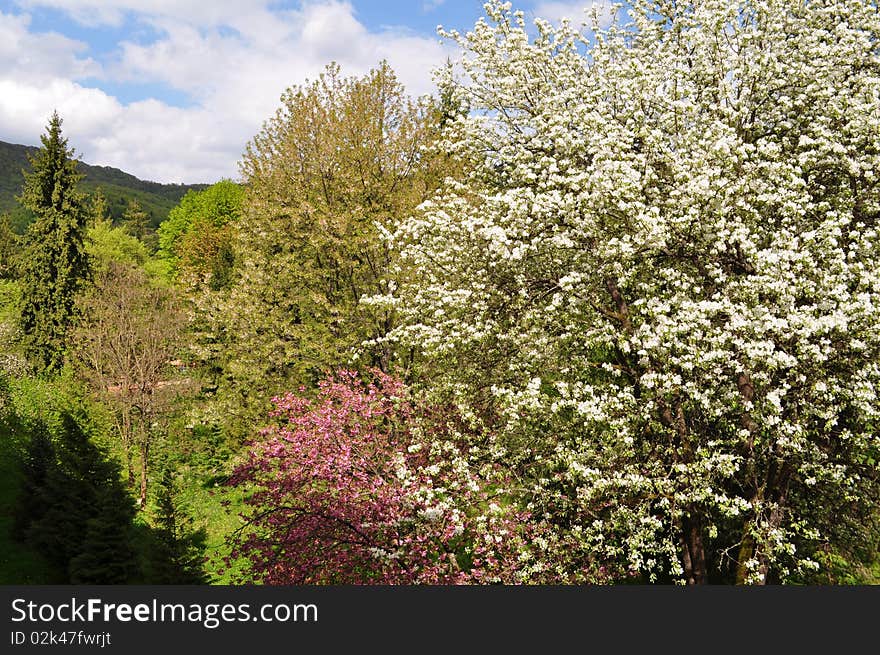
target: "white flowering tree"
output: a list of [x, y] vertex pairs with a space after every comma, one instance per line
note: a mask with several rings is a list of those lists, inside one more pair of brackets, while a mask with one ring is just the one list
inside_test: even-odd
[[487, 15], [468, 34], [448, 33], [462, 49], [458, 80], [445, 79], [445, 91], [470, 110], [448, 124], [441, 146], [469, 164], [468, 176], [451, 181], [392, 237], [421, 275], [374, 302], [395, 305], [406, 321], [393, 337], [416, 344], [435, 361], [434, 387], [453, 394], [505, 436], [505, 460], [522, 479], [521, 501], [554, 527], [555, 540], [536, 541], [531, 570], [554, 568], [565, 580], [580, 581], [590, 561], [651, 580], [699, 583], [713, 580], [755, 583], [807, 579], [835, 554], [869, 545], [877, 509], [880, 358], [880, 179], [880, 13], [874, 0], [640, 0], [620, 9], [610, 28], [530, 25], [507, 4], [487, 3]]

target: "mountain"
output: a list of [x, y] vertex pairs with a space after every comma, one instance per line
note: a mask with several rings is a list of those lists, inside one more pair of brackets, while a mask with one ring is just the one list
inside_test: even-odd
[[[204, 190], [209, 184], [186, 185], [182, 184], [165, 184], [143, 180], [116, 168], [90, 165], [78, 160], [77, 165], [78, 171], [85, 175], [79, 186], [84, 193], [91, 193], [100, 186], [107, 199], [109, 212], [112, 218], [119, 221], [129, 201], [135, 199], [148, 214], [150, 225], [155, 228], [166, 218], [169, 212], [189, 190]], [[19, 205], [14, 197], [21, 193], [23, 182], [22, 170], [30, 170], [30, 164], [26, 156], [36, 154], [37, 148], [0, 141], [0, 213], [9, 212], [16, 230], [22, 232], [31, 219], [30, 213]]]

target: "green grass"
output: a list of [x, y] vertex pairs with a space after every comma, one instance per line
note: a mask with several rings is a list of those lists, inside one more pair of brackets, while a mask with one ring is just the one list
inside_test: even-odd
[[[206, 534], [205, 550], [206, 562], [205, 570], [211, 583], [223, 585], [233, 584], [237, 573], [243, 572], [244, 562], [240, 561], [234, 562], [228, 568], [222, 559], [229, 555], [229, 537], [242, 525], [238, 513], [242, 505], [242, 495], [240, 490], [227, 487], [220, 482], [214, 482], [210, 477], [202, 476], [189, 477], [186, 470], [183, 477], [190, 479], [190, 484], [181, 487], [178, 498], [187, 514], [193, 518], [193, 529], [204, 529]], [[223, 501], [228, 501], [229, 505], [225, 506]]]

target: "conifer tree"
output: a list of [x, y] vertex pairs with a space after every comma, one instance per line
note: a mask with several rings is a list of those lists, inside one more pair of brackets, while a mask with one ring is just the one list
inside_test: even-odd
[[207, 581], [202, 570], [204, 531], [193, 531], [192, 526], [192, 519], [181, 510], [176, 499], [177, 490], [170, 467], [166, 465], [163, 469], [159, 481], [155, 516], [156, 526], [155, 534], [156, 542], [151, 557], [151, 584], [203, 584]]
[[23, 541], [27, 527], [44, 516], [48, 507], [43, 491], [49, 471], [55, 466], [55, 452], [46, 426], [40, 423], [32, 427], [30, 439], [21, 463], [22, 481], [19, 494], [13, 512], [12, 537], [19, 541]]
[[[62, 419], [62, 426], [53, 439], [48, 436], [52, 457], [39, 485], [35, 485], [34, 502], [40, 510], [32, 515], [25, 531], [25, 542], [42, 555], [59, 571], [66, 573], [71, 559], [82, 552], [86, 522], [94, 516], [97, 498], [95, 485], [88, 475], [96, 464], [87, 437], [72, 418], [66, 415]], [[47, 448], [39, 443], [43, 437], [35, 433], [36, 448]]]
[[66, 337], [74, 315], [76, 293], [88, 275], [88, 261], [83, 242], [87, 216], [83, 197], [76, 188], [81, 176], [77, 173], [74, 153], [61, 133], [61, 119], [55, 111], [50, 119], [46, 134], [41, 136], [42, 148], [31, 158], [32, 172], [24, 172], [25, 182], [19, 202], [37, 216], [28, 229], [21, 269], [23, 299], [20, 317], [26, 351], [39, 367], [50, 370], [58, 369], [63, 361]]
[[102, 188], [98, 187], [90, 197], [88, 203], [88, 225], [93, 226], [110, 220], [108, 202]]
[[[68, 572], [72, 584], [128, 584], [140, 573], [129, 535], [131, 523], [134, 516], [134, 506], [118, 478], [97, 489], [95, 514], [86, 521], [80, 552], [69, 561]], [[106, 462], [102, 462], [105, 471], [118, 472]]]
[[8, 213], [0, 214], [0, 279], [14, 278], [16, 266], [15, 263], [17, 258], [20, 238], [15, 232], [12, 227], [11, 220]]
[[41, 453], [48, 448], [54, 455], [43, 476], [26, 474], [26, 479], [33, 478], [32, 488], [26, 489], [32, 497], [28, 506], [36, 509], [33, 516], [22, 518], [25, 542], [41, 554], [59, 571], [64, 572], [66, 581], [75, 584], [124, 584], [138, 577], [139, 569], [130, 538], [130, 531], [135, 512], [133, 503], [120, 478], [119, 467], [92, 443], [74, 416], [66, 413], [61, 416], [61, 424], [54, 445], [36, 431], [31, 451]]
[[131, 199], [128, 202], [122, 217], [122, 221], [131, 235], [142, 241], [145, 239], [149, 230], [149, 216], [137, 200]]

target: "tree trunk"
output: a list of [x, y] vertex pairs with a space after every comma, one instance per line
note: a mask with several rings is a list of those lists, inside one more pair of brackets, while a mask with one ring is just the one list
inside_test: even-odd
[[147, 493], [147, 477], [148, 465], [149, 443], [147, 439], [143, 439], [141, 446], [141, 456], [140, 479], [140, 489], [139, 506], [142, 510], [146, 507]]
[[127, 478], [127, 483], [130, 490], [133, 490], [135, 486], [135, 474], [132, 453], [132, 425], [130, 413], [129, 409], [123, 409], [120, 413], [116, 415], [116, 426], [122, 442], [125, 455]]
[[683, 566], [686, 580], [688, 585], [707, 584], [708, 576], [704, 543], [702, 537], [702, 528], [700, 520], [690, 517], [683, 520], [680, 541]]
[[[779, 528], [783, 524], [787, 499], [788, 489], [792, 473], [792, 466], [788, 463], [779, 464], [772, 459], [766, 478], [767, 482], [759, 488], [752, 501], [753, 505], [760, 504], [765, 496], [769, 496], [773, 504], [766, 521], [769, 529], [773, 530]], [[760, 549], [753, 536], [748, 533], [749, 527], [747, 523], [743, 529], [744, 534], [738, 555], [736, 584], [746, 584], [750, 573], [745, 563], [756, 558], [758, 562], [758, 577], [752, 580], [751, 584], [766, 585], [770, 568], [770, 563], [768, 554]]]
[[[737, 561], [736, 585], [746, 585], [749, 577], [749, 571], [745, 563], [754, 557], [755, 547], [755, 543], [752, 535], [744, 534], [739, 551]], [[749, 527], [744, 526], [744, 533]]]

